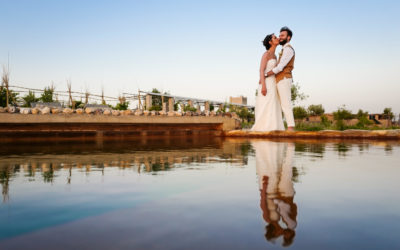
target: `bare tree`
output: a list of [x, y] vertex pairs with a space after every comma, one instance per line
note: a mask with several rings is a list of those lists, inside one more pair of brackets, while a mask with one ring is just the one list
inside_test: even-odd
[[75, 108], [75, 104], [72, 98], [72, 89], [71, 80], [69, 79], [67, 79], [67, 85], [69, 97], [69, 105], [73, 108]]
[[9, 105], [9, 95], [10, 97], [9, 90], [9, 67], [6, 68], [3, 64], [3, 68], [2, 83], [2, 88], [6, 87], [6, 107], [10, 106]]

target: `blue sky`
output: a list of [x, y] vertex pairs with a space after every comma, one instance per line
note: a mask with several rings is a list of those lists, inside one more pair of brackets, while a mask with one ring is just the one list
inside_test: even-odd
[[139, 89], [148, 90], [154, 87], [179, 95], [213, 99], [224, 101], [230, 96], [247, 95], [250, 104], [254, 104], [260, 58], [264, 50], [261, 43], [266, 34], [274, 32], [278, 34], [280, 27], [287, 25], [294, 31], [292, 44], [296, 51], [294, 80], [309, 97], [299, 105], [323, 104], [327, 111], [332, 111], [344, 104], [355, 112], [360, 108], [373, 112], [380, 112], [386, 107], [392, 107], [396, 113], [400, 113], [400, 83], [398, 72], [400, 61], [400, 3], [395, 1], [187, 1], [28, 1], [1, 1], [0, 64], [6, 64], [10, 54], [11, 84], [43, 89], [53, 81], [58, 90], [66, 90], [66, 79], [72, 79], [72, 88], [78, 91], [88, 89], [93, 93], [100, 93], [102, 85], [107, 95], [117, 96], [124, 92], [135, 92]]

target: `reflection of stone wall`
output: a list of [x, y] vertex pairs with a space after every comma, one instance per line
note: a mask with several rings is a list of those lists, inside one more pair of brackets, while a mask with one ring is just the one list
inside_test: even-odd
[[[80, 170], [80, 172], [102, 171], [106, 168], [112, 168], [131, 169], [137, 173], [148, 172], [166, 171], [184, 165], [195, 163], [205, 163], [205, 164], [226, 162], [233, 165], [242, 166], [246, 164], [247, 160], [242, 154], [240, 144], [224, 143], [220, 143], [220, 141], [206, 140], [205, 142], [188, 140], [186, 139], [179, 145], [169, 146], [176, 149], [160, 148], [152, 143], [138, 143], [136, 151], [132, 144], [127, 145], [122, 142], [123, 147], [134, 149], [128, 152], [117, 152], [123, 150], [120, 148], [113, 148], [114, 152], [104, 145], [100, 146], [101, 151], [94, 145], [78, 145], [75, 147], [81, 151], [68, 154], [59, 152], [68, 152], [69, 145], [53, 145], [49, 148], [45, 147], [40, 151], [36, 151], [34, 147], [27, 145], [26, 151], [31, 150], [31, 154], [25, 154], [14, 157], [6, 157], [0, 158], [0, 183], [2, 186], [3, 202], [8, 201], [9, 183], [17, 176], [31, 180], [40, 180], [51, 183], [58, 178], [65, 178], [65, 170], [70, 173], [65, 183], [71, 183], [71, 178], [73, 178], [72, 170]], [[199, 146], [198, 148], [192, 148], [188, 145]], [[0, 153], [4, 155], [6, 152], [0, 150]], [[63, 174], [58, 173], [64, 169]], [[162, 140], [161, 145], [166, 144]], [[156, 149], [151, 150], [152, 146]], [[186, 148], [181, 147], [183, 144]]]

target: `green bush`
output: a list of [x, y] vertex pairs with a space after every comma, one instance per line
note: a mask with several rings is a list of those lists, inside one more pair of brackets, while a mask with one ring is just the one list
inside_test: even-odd
[[392, 111], [392, 108], [385, 108], [383, 112], [385, 119], [392, 120], [394, 117], [394, 115]]
[[[7, 105], [7, 91], [5, 87], [0, 87], [0, 106], [2, 107], [6, 107]], [[11, 90], [9, 90], [8, 101], [9, 104], [12, 105], [17, 105], [16, 100], [17, 102], [18, 94], [19, 93], [16, 93]]]
[[360, 109], [356, 115], [358, 121], [356, 125], [357, 130], [358, 129], [362, 129], [367, 127], [368, 126], [374, 124], [368, 118], [368, 112], [364, 112], [364, 111]]
[[127, 110], [129, 105], [129, 102], [125, 102], [121, 103], [118, 103], [114, 108], [114, 109], [119, 110]]
[[40, 98], [41, 101], [44, 102], [54, 102], [53, 97], [54, 91], [54, 87], [50, 86], [51, 87], [45, 87], [45, 88]]
[[191, 105], [185, 105], [184, 108], [185, 113], [187, 111], [195, 112], [198, 110], [194, 107], [189, 106]]
[[295, 126], [295, 130], [300, 131], [318, 131], [326, 129], [326, 127], [321, 123], [317, 123], [301, 122], [297, 122]]
[[23, 101], [25, 102], [23, 106], [26, 107], [30, 107], [31, 105], [31, 103], [38, 102], [39, 100], [39, 98], [36, 98], [34, 93], [33, 91], [29, 91], [29, 93], [21, 99], [25, 100]]
[[295, 119], [297, 120], [301, 120], [309, 116], [308, 115], [308, 114], [305, 108], [300, 106], [297, 106], [293, 108], [293, 114]]
[[340, 107], [339, 107], [337, 111], [333, 112], [334, 119], [336, 122], [336, 129], [341, 130], [345, 130], [347, 127], [344, 122], [344, 120], [349, 120], [354, 118], [354, 115], [350, 112], [352, 111], [347, 110], [344, 105]]
[[149, 110], [150, 111], [161, 111], [162, 109], [163, 108], [159, 105], [154, 105], [150, 107]]
[[339, 107], [337, 111], [333, 112], [334, 119], [337, 120], [346, 120], [353, 119], [354, 117], [354, 115], [352, 115], [351, 111], [347, 110], [344, 105], [340, 107]]
[[332, 126], [330, 125], [332, 124], [331, 121], [329, 121], [327, 116], [325, 115], [321, 115], [321, 124], [326, 127]]
[[308, 107], [308, 111], [310, 115], [315, 116], [320, 116], [324, 114], [325, 110], [322, 105], [323, 104], [318, 104], [320, 105], [311, 105]]

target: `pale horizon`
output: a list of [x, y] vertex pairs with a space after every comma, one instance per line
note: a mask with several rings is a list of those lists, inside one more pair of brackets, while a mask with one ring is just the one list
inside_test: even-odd
[[397, 14], [400, 3], [392, 1], [336, 1], [331, 3], [308, 1], [301, 4], [295, 1], [278, 2], [268, 1], [221, 1], [217, 2], [151, 1], [142, 2], [130, 1], [34, 1], [2, 1], [3, 14], [0, 19], [4, 26], [0, 36], [0, 64], [7, 65], [9, 55], [10, 63], [10, 84], [32, 88], [42, 89], [53, 82], [57, 90], [67, 90], [67, 79], [71, 79], [73, 91], [88, 91], [99, 95], [103, 86], [106, 95], [116, 97], [124, 92], [137, 93], [138, 89], [149, 91], [153, 88], [169, 92], [174, 95], [221, 101], [228, 101], [230, 96], [246, 96], [250, 105], [254, 105], [260, 59], [265, 50], [261, 42], [266, 35], [273, 32], [278, 35], [281, 26], [289, 26], [294, 33], [291, 43], [296, 51], [294, 82], [300, 84], [301, 91], [310, 97], [298, 105], [306, 107], [311, 104], [322, 104], [327, 112], [332, 112], [343, 104], [354, 113], [361, 109], [373, 113], [382, 113], [385, 107], [391, 107], [397, 118], [400, 111], [398, 69], [400, 62], [399, 36], [400, 19]]

